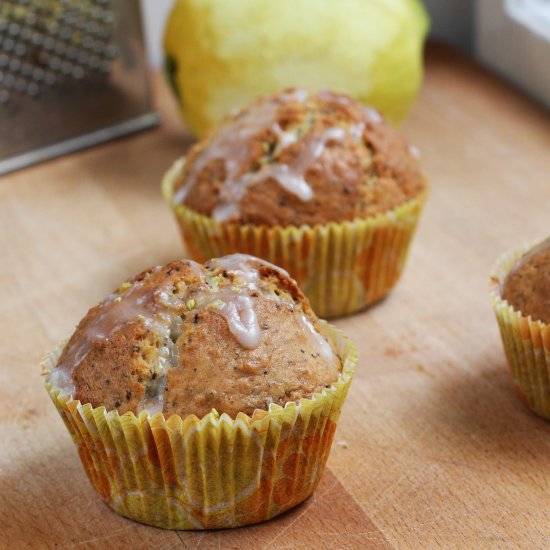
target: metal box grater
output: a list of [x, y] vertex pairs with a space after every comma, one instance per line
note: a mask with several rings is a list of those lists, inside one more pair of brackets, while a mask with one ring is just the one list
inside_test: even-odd
[[138, 0], [0, 0], [0, 174], [5, 173], [56, 156], [155, 125], [159, 122], [159, 115], [153, 110], [145, 56], [140, 9]]

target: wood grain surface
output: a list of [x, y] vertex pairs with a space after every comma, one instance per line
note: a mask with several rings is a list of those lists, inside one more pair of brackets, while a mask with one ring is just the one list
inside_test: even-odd
[[157, 550], [173, 548], [550, 548], [550, 425], [524, 409], [515, 395], [487, 295], [488, 272], [497, 255], [512, 246], [550, 233], [550, 115], [502, 82], [444, 47], [432, 47], [428, 53], [425, 86], [402, 131], [422, 151], [422, 160], [432, 182], [431, 194], [403, 279], [390, 297], [363, 313], [336, 322], [359, 344], [360, 364], [341, 418], [327, 470], [315, 495], [298, 508], [270, 522], [248, 528], [211, 532], [173, 532], [140, 525], [113, 514], [96, 496], [86, 478], [70, 438], [45, 392], [37, 364], [42, 354], [68, 335], [83, 314], [121, 281], [144, 268], [185, 255], [175, 223], [159, 192], [161, 174], [191, 143], [176, 114], [175, 105], [159, 75], [155, 77], [157, 101], [165, 121], [160, 128], [5, 176], [0, 182], [0, 548], [153, 548]]

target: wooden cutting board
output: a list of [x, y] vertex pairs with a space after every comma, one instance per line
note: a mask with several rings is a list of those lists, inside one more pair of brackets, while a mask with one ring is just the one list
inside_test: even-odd
[[160, 175], [191, 143], [176, 114], [175, 105], [160, 75], [155, 76], [157, 101], [166, 121], [159, 129], [56, 160], [4, 177], [0, 182], [0, 548], [8, 548], [289, 548], [442, 547], [541, 548], [550, 546], [550, 425], [524, 409], [515, 395], [487, 295], [488, 272], [497, 255], [512, 246], [550, 233], [550, 116], [539, 107], [460, 55], [440, 46], [428, 49], [426, 80], [422, 93], [403, 131], [422, 152], [422, 161], [432, 181], [431, 195], [402, 281], [387, 299], [363, 313], [337, 322], [359, 344], [360, 364], [339, 424], [327, 471], [315, 495], [299, 508], [267, 523], [242, 529], [212, 532], [172, 532], [140, 525], [113, 514], [92, 491], [67, 433], [44, 389], [37, 365], [42, 354], [68, 335], [87, 309], [129, 275], [184, 254], [174, 221], [159, 192]]

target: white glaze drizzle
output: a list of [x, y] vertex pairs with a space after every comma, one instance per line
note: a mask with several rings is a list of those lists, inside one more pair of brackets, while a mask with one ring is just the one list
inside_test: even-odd
[[[345, 95], [337, 94], [328, 90], [324, 90], [319, 92], [319, 96], [326, 100], [330, 100], [345, 106], [349, 106], [357, 104], [357, 102], [351, 98]], [[375, 109], [366, 105], [360, 105], [368, 121], [374, 124], [377, 124], [383, 121], [381, 114]]]
[[166, 386], [166, 373], [164, 373], [159, 377], [158, 377], [151, 383], [147, 387], [144, 395], [137, 407], [137, 411], [138, 415], [142, 411], [148, 411], [149, 415], [152, 416], [164, 410], [164, 397]]
[[[83, 330], [79, 339], [72, 344], [65, 355], [64, 362], [53, 369], [48, 376], [51, 383], [65, 394], [74, 396], [75, 388], [71, 373], [86, 357], [96, 342], [106, 339], [129, 322], [141, 320], [147, 329], [156, 333], [164, 341], [159, 350], [159, 359], [155, 370], [156, 378], [150, 382], [138, 407], [138, 412], [146, 410], [152, 415], [163, 410], [167, 373], [170, 367], [179, 364], [177, 347], [174, 342], [181, 332], [181, 319], [175, 311], [163, 311], [162, 306], [176, 306], [174, 295], [168, 285], [152, 290], [145, 288], [145, 280], [134, 283], [126, 292], [112, 294], [100, 304], [99, 311]], [[279, 267], [245, 254], [233, 254], [222, 258], [211, 260], [207, 269], [189, 260], [188, 265], [198, 276], [205, 288], [192, 294], [196, 312], [210, 306], [224, 318], [232, 335], [244, 349], [256, 349], [260, 343], [261, 332], [254, 306], [253, 292], [260, 292], [268, 299], [285, 303], [295, 311], [301, 321], [304, 332], [312, 339], [321, 356], [327, 359], [333, 357], [332, 349], [324, 338], [314, 327], [306, 315], [296, 309], [292, 299], [265, 292], [261, 285], [260, 267], [267, 266], [278, 271], [285, 277], [289, 277], [288, 273]], [[221, 288], [211, 287], [215, 272], [220, 270], [232, 274], [234, 283]], [[160, 271], [161, 267], [155, 267], [152, 272]]]
[[[176, 323], [177, 315], [164, 311], [163, 305], [172, 305], [169, 298], [173, 295], [167, 285], [151, 290], [145, 286], [147, 276], [144, 280], [135, 282], [126, 290], [109, 295], [98, 307], [99, 309], [94, 316], [81, 331], [80, 337], [69, 345], [66, 351], [63, 362], [53, 369], [49, 375], [49, 380], [65, 394], [75, 395], [75, 387], [71, 374], [93, 349], [96, 342], [105, 340], [131, 322], [141, 321], [147, 329], [159, 335], [164, 343], [159, 349], [159, 360], [155, 373], [157, 374], [156, 385], [163, 385], [169, 365], [177, 363], [177, 350], [170, 338], [170, 327]], [[139, 409], [162, 410], [163, 390], [156, 395], [144, 397], [145, 405], [140, 405]], [[188, 265], [195, 273], [204, 278], [202, 267], [195, 262], [188, 261]], [[151, 268], [151, 275], [161, 270], [162, 266]]]
[[[195, 161], [193, 172], [189, 176], [187, 182], [175, 192], [173, 199], [175, 204], [181, 204], [185, 199], [189, 191], [196, 182], [196, 177], [206, 166], [209, 162], [219, 159], [224, 160], [226, 173], [226, 181], [232, 181], [239, 177], [238, 170], [249, 154], [248, 142], [263, 129], [273, 124], [280, 102], [271, 101], [249, 111], [243, 111], [229, 124], [222, 125], [213, 136], [208, 146], [200, 152]], [[308, 92], [302, 89], [295, 89], [280, 96], [282, 101], [290, 101], [295, 100], [303, 103], [307, 100]]]
[[275, 295], [268, 294], [258, 285], [261, 279], [259, 268], [263, 265], [276, 270], [285, 277], [289, 277], [288, 273], [280, 268], [257, 258], [244, 254], [233, 254], [220, 258], [214, 259], [209, 262], [209, 267], [215, 270], [220, 270], [232, 275], [234, 281], [238, 286], [239, 290], [234, 290], [233, 286], [224, 289], [225, 297], [222, 301], [222, 306], [217, 308], [227, 321], [230, 331], [243, 347], [253, 349], [259, 345], [261, 334], [258, 320], [254, 310], [252, 298], [242, 293], [240, 287], [249, 292], [261, 292], [263, 296], [269, 299], [284, 302], [283, 298]]
[[[212, 260], [209, 264], [215, 269], [220, 269], [232, 274], [238, 282], [245, 283], [249, 290], [258, 291], [262, 292], [263, 296], [274, 301], [283, 302], [289, 305], [295, 310], [295, 305], [293, 301], [282, 298], [284, 297], [266, 293], [262, 289], [258, 284], [261, 278], [259, 271], [259, 267], [263, 265], [276, 270], [285, 277], [289, 277], [288, 273], [281, 268], [270, 263], [245, 254], [235, 254]], [[332, 349], [325, 338], [317, 331], [309, 319], [304, 313], [300, 313], [299, 318], [302, 324], [302, 329], [307, 336], [313, 340], [315, 346], [319, 351], [320, 356], [326, 359], [334, 357]], [[254, 331], [258, 327], [256, 319]]]
[[[63, 362], [51, 371], [48, 379], [64, 393], [74, 395], [75, 389], [72, 373], [94, 348], [95, 343], [108, 338], [129, 323], [141, 320], [146, 328], [159, 334], [166, 342], [170, 342], [167, 324], [167, 314], [159, 311], [162, 307], [155, 297], [167, 294], [166, 289], [162, 287], [152, 291], [146, 288], [145, 280], [134, 283], [127, 291], [120, 293], [116, 292], [110, 295], [98, 306], [99, 310], [91, 320], [82, 330], [79, 338], [70, 344], [66, 351]], [[167, 344], [159, 348], [159, 378], [161, 378], [169, 365], [173, 351]], [[151, 272], [158, 272], [162, 267], [154, 267]]]
[[370, 107], [366, 106], [362, 106], [363, 111], [369, 121], [375, 124], [378, 124], [382, 122], [382, 117], [380, 113], [376, 110]]
[[304, 331], [314, 341], [321, 356], [326, 359], [329, 359], [334, 356], [332, 349], [324, 337], [318, 332], [310, 321], [305, 314], [301, 314]]
[[307, 100], [309, 96], [309, 92], [305, 89], [301, 88], [296, 88], [284, 94], [284, 96], [288, 98], [293, 99], [301, 103], [303, 103]]
[[74, 383], [72, 379], [72, 369], [64, 368], [60, 365], [58, 365], [50, 371], [47, 376], [47, 380], [55, 386], [53, 387], [59, 388], [63, 394], [70, 395], [74, 395], [75, 388]]
[[268, 267], [280, 273], [285, 278], [290, 278], [290, 275], [283, 269], [266, 261], [247, 254], [235, 253], [223, 257], [210, 260], [209, 264], [214, 270], [218, 269], [233, 274], [237, 281], [245, 284], [250, 290], [261, 291], [257, 284], [260, 279], [259, 268], [263, 266]]
[[272, 130], [278, 138], [277, 149], [276, 147], [275, 153], [285, 148], [298, 140], [297, 136], [291, 132], [287, 132], [282, 129], [278, 123], [274, 123], [272, 126]]
[[231, 296], [216, 309], [225, 319], [228, 325], [230, 331], [242, 347], [249, 349], [253, 349], [257, 348], [260, 342], [260, 329], [258, 321], [253, 305], [251, 297], [244, 295]]
[[408, 148], [411, 155], [417, 159], [419, 159], [421, 155], [419, 148], [413, 145], [410, 145]]
[[[342, 141], [348, 134], [357, 142], [361, 142], [366, 122], [359, 122], [347, 128], [341, 127], [329, 128], [318, 135], [307, 136], [303, 138], [304, 146], [299, 155], [288, 163], [265, 164], [258, 172], [240, 174], [239, 171], [248, 157], [250, 140], [262, 130], [270, 127], [278, 139], [274, 155], [300, 139], [294, 133], [284, 131], [276, 121], [276, 114], [280, 103], [273, 101], [258, 106], [248, 111], [243, 111], [234, 121], [221, 127], [213, 137], [209, 145], [203, 149], [195, 160], [195, 164], [184, 185], [175, 192], [173, 200], [177, 204], [181, 204], [186, 198], [191, 188], [195, 185], [197, 176], [212, 160], [223, 160], [225, 168], [225, 180], [221, 187], [217, 203], [212, 214], [217, 221], [224, 222], [239, 214], [239, 206], [249, 186], [271, 179], [275, 180], [288, 192], [294, 195], [304, 203], [313, 199], [313, 191], [306, 179], [306, 173], [323, 153], [328, 143], [332, 141]], [[280, 100], [304, 102], [308, 99], [308, 91], [301, 89], [296, 89], [282, 95]], [[350, 98], [327, 92], [319, 92], [319, 97], [346, 105], [354, 103]], [[363, 105], [362, 109], [368, 122], [379, 123], [382, 119], [379, 112]]]
[[225, 221], [238, 211], [238, 205], [246, 192], [248, 186], [273, 177], [285, 190], [296, 196], [303, 202], [309, 202], [313, 197], [313, 190], [305, 178], [306, 172], [322, 154], [330, 141], [340, 141], [345, 138], [347, 130], [335, 127], [327, 129], [318, 135], [314, 135], [304, 139], [304, 146], [299, 155], [289, 164], [266, 164], [257, 172], [232, 180], [227, 180], [220, 193], [221, 204], [213, 210], [213, 217], [219, 222]]
[[[148, 320], [153, 312], [148, 309], [153, 303], [150, 292], [144, 292], [144, 285], [141, 281], [135, 283], [125, 292], [121, 294], [117, 292], [110, 295], [98, 306], [99, 310], [83, 329], [80, 338], [72, 343], [66, 354], [66, 362], [76, 367], [82, 362], [91, 350], [95, 342], [106, 339], [112, 332], [117, 331], [129, 321], [134, 319], [139, 315], [143, 315]], [[152, 271], [157, 271], [161, 268], [157, 267]]]

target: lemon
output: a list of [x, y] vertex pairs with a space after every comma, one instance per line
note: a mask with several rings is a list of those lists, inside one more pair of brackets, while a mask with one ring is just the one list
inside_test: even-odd
[[397, 122], [405, 116], [418, 91], [422, 77], [422, 49], [428, 26], [428, 18], [420, 0], [176, 0], [166, 26], [164, 42], [167, 75], [179, 99], [182, 114], [191, 130], [201, 135], [232, 109], [241, 107], [259, 95], [292, 86], [300, 86], [312, 89], [325, 88], [346, 93], [379, 110], [392, 122]]

